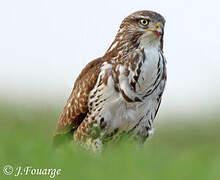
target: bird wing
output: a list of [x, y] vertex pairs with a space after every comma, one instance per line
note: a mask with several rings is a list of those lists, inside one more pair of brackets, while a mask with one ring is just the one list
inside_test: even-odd
[[103, 58], [99, 58], [89, 63], [82, 71], [75, 82], [74, 87], [68, 100], [62, 112], [56, 129], [55, 136], [58, 135], [67, 134], [72, 131], [76, 130], [78, 127], [82, 122], [86, 116], [89, 110], [88, 107], [88, 100], [89, 92], [92, 90], [96, 83], [100, 70], [101, 66], [103, 62]]

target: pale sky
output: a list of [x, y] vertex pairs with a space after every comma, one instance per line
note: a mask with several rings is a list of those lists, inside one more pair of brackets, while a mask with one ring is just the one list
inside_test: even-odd
[[178, 1], [168, 0], [131, 0], [121, 1], [117, 0], [105, 1], [101, 0], [85, 1], [59, 0], [5, 0], [0, 2], [0, 97], [10, 101], [17, 100], [28, 101], [30, 100], [60, 102], [64, 104], [71, 91], [75, 79], [85, 65], [90, 61], [103, 55], [112, 42], [120, 24], [124, 17], [138, 10], [153, 10], [162, 14], [166, 18], [164, 53], [167, 59], [168, 76], [168, 80], [162, 104], [162, 111], [176, 111], [187, 112], [185, 111], [197, 112], [206, 107], [217, 110], [216, 104], [219, 105], [220, 93], [220, 82], [219, 78], [220, 60], [218, 53], [220, 52], [220, 20], [219, 1], [215, 0], [204, 1], [198, 0], [182, 0]]

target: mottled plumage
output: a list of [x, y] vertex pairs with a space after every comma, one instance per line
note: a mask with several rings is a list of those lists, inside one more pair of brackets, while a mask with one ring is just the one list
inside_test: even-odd
[[166, 79], [166, 64], [163, 52], [163, 32], [165, 21], [163, 17], [156, 12], [148, 11], [138, 11], [125, 18], [122, 23], [114, 41], [103, 57], [97, 59], [89, 63], [80, 74], [76, 81], [72, 92], [62, 113], [56, 129], [55, 138], [61, 135], [71, 134], [73, 140], [89, 147], [95, 150], [101, 150], [103, 145], [109, 141], [117, 139], [123, 133], [129, 134], [143, 143], [152, 132], [153, 123], [160, 105], [162, 95], [164, 90]]

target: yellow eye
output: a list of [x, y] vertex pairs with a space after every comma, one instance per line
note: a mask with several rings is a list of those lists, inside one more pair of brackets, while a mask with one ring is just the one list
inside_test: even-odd
[[143, 26], [147, 26], [149, 24], [149, 20], [147, 19], [141, 19], [140, 22]]

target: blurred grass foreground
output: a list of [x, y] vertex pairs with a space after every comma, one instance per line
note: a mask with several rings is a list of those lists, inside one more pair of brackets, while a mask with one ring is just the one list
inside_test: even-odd
[[[216, 180], [220, 179], [220, 123], [217, 115], [208, 119], [201, 124], [199, 119], [193, 123], [184, 123], [184, 120], [178, 120], [185, 117], [177, 117], [177, 120], [172, 123], [156, 123], [155, 133], [151, 139], [140, 149], [135, 145], [127, 143], [120, 144], [116, 147], [110, 147], [101, 154], [95, 155], [72, 145], [66, 146], [57, 151], [53, 151], [51, 146], [53, 133], [59, 116], [59, 110], [46, 107], [26, 107], [7, 105], [0, 105], [0, 180], [15, 179], [57, 179], [96, 180], [100, 179], [107, 180], [115, 180], [119, 179], [134, 180], [159, 179], [180, 180], [184, 179], [203, 180]], [[45, 168], [61, 169], [60, 174], [54, 177], [46, 175], [36, 175], [31, 174], [15, 176], [16, 166], [46, 169]], [[10, 165], [14, 168], [14, 172], [10, 175], [5, 175], [3, 169], [5, 165]], [[206, 117], [196, 117], [201, 119]]]

